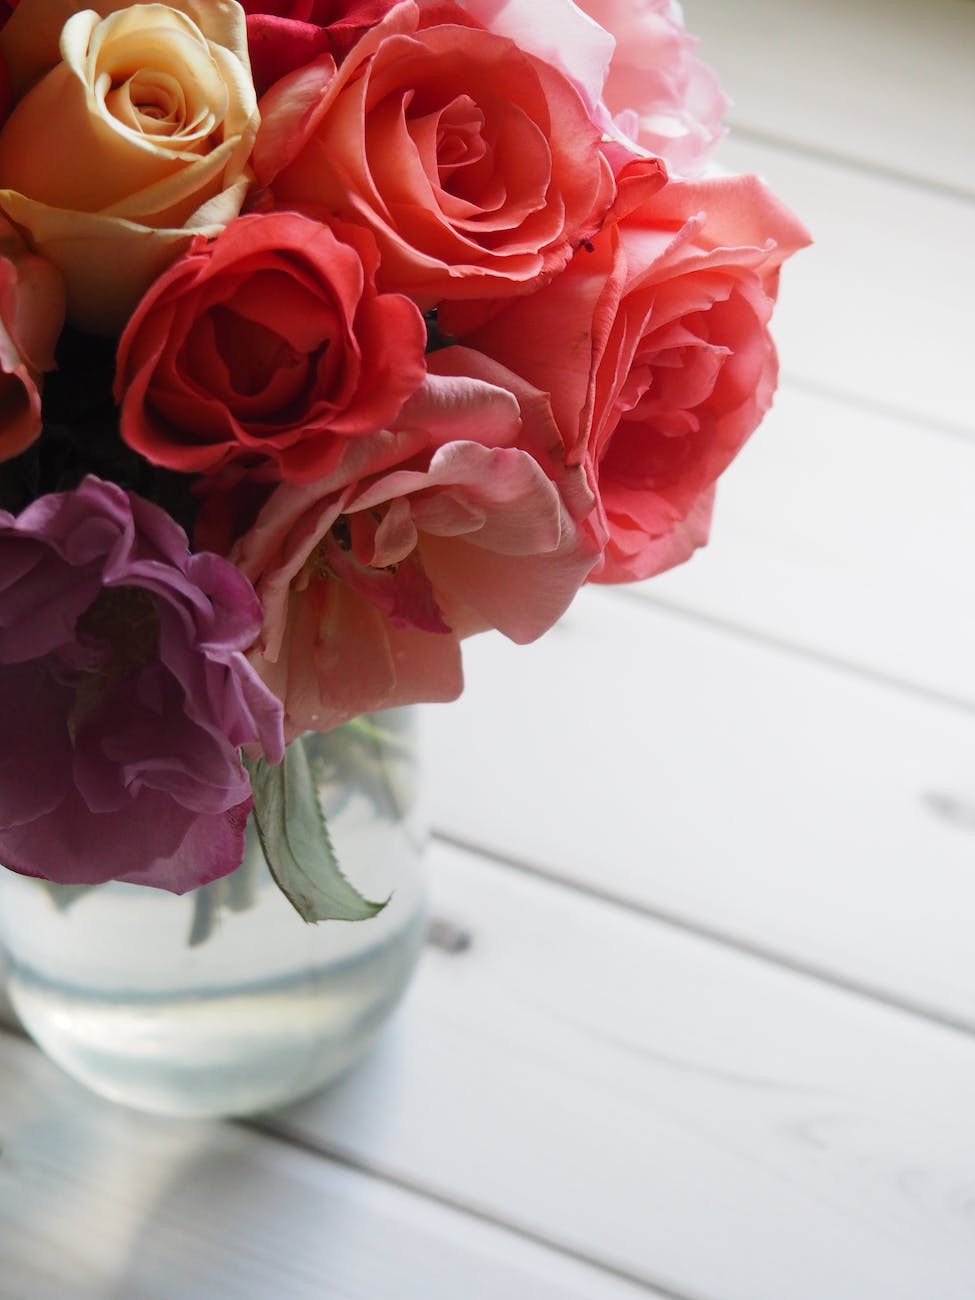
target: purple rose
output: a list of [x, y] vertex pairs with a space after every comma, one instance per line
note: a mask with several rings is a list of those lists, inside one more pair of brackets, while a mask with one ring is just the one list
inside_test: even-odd
[[283, 754], [282, 707], [243, 657], [261, 627], [262, 612], [252, 587], [238, 570], [215, 554], [189, 554], [185, 534], [161, 508], [89, 475], [75, 491], [42, 496], [16, 517], [0, 510], [0, 714], [5, 725], [0, 760], [0, 862], [18, 872], [70, 884], [94, 884], [113, 879], [158, 886], [180, 893], [231, 872], [242, 860], [245, 823], [253, 800], [239, 747], [256, 743], [273, 763]]

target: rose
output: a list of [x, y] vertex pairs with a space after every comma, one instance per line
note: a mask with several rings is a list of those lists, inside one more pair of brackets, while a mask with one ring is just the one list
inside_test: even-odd
[[[571, 0], [499, 0], [457, 0], [464, 11], [486, 29], [511, 40], [522, 50], [544, 60], [564, 73], [573, 83], [590, 109], [594, 109], [599, 100], [615, 45], [613, 37]], [[418, 0], [421, 10], [428, 11], [440, 7], [442, 0]]]
[[0, 760], [0, 863], [18, 872], [79, 885], [120, 878], [183, 892], [234, 870], [243, 858], [243, 828], [251, 803], [249, 781], [238, 754], [241, 745], [258, 743], [272, 762], [283, 756], [280, 702], [259, 682], [243, 655], [260, 626], [260, 607], [246, 578], [215, 554], [188, 554], [185, 535], [162, 509], [90, 476], [74, 491], [39, 497], [17, 517], [0, 511], [0, 702], [6, 741]]
[[425, 306], [444, 298], [524, 293], [565, 264], [575, 243], [597, 225], [612, 197], [612, 180], [599, 152], [599, 135], [578, 92], [561, 73], [507, 41], [474, 25], [455, 5], [438, 6], [425, 28], [416, 4], [404, 0], [354, 48], [334, 76], [324, 60], [281, 80], [262, 101], [263, 122], [253, 157], [259, 180], [270, 187], [277, 206], [329, 212], [371, 228], [381, 250], [380, 286], [407, 291]]
[[[11, 106], [11, 94], [9, 73], [2, 53], [0, 53], [0, 126], [6, 120]], [[12, 12], [0, 4], [0, 31]]]
[[[0, 52], [0, 125], [5, 120], [10, 108], [11, 100], [10, 77], [4, 57]], [[5, 26], [17, 5], [17, 0], [0, 0], [0, 31]]]
[[41, 374], [54, 368], [54, 351], [64, 319], [64, 291], [60, 273], [45, 260], [27, 251], [14, 228], [0, 215], [0, 463], [24, 451], [41, 433]]
[[180, 0], [172, 4], [123, 5], [106, 0], [87, 10], [81, 0], [23, 0], [0, 36], [0, 51], [16, 74], [17, 103], [0, 133], [0, 210], [26, 232], [34, 248], [59, 266], [66, 278], [71, 321], [94, 332], [116, 332], [147, 285], [188, 245], [194, 233], [214, 234], [239, 211], [249, 180], [246, 166], [257, 125], [256, 101], [248, 69], [244, 15], [236, 3]]
[[627, 144], [632, 142], [665, 160], [673, 172], [686, 176], [698, 174], [714, 146], [725, 133], [720, 120], [728, 105], [714, 74], [696, 55], [697, 40], [685, 31], [680, 6], [672, 0], [577, 0], [580, 7], [616, 38], [616, 46], [603, 91], [605, 115], [600, 119], [608, 129], [615, 117], [615, 137]]
[[[645, 152], [664, 158], [673, 171], [687, 176], [699, 171], [712, 147], [725, 134], [720, 119], [728, 105], [712, 71], [696, 57], [697, 41], [686, 32], [680, 7], [674, 0], [516, 0], [460, 0], [465, 10], [490, 30], [511, 38], [523, 49], [550, 62], [572, 80], [591, 109], [594, 120], [611, 139], [607, 152], [621, 163]], [[434, 5], [438, 0], [421, 0], [421, 4]]]
[[336, 467], [346, 440], [386, 427], [424, 378], [426, 331], [422, 316], [410, 300], [398, 294], [377, 295], [373, 282], [379, 256], [369, 232], [354, 226], [330, 228], [291, 212], [239, 217], [211, 242], [200, 239], [156, 281], [135, 311], [119, 343], [116, 382], [123, 440], [154, 463], [187, 473], [215, 470], [235, 460], [250, 465], [270, 462], [274, 476], [301, 482], [320, 478]]
[[247, 15], [248, 43], [255, 86], [260, 94], [276, 81], [324, 54], [329, 54], [339, 61], [367, 30], [381, 20], [397, 0], [240, 0]]
[[782, 261], [809, 240], [801, 224], [754, 176], [659, 184], [659, 178], [624, 175], [618, 211], [587, 251], [581, 249], [565, 272], [529, 299], [505, 303], [487, 322], [458, 303], [443, 313], [445, 329], [513, 368], [539, 388], [550, 393], [571, 463], [587, 462], [597, 490], [600, 517], [610, 536], [602, 561], [591, 576], [604, 583], [645, 578], [681, 561], [706, 540], [713, 485], [769, 408], [778, 373], [775, 349], [767, 329]]
[[327, 730], [367, 710], [418, 701], [455, 699], [461, 689], [460, 638], [492, 626], [520, 643], [541, 635], [565, 610], [599, 553], [591, 534], [579, 526], [594, 505], [581, 468], [566, 470], [547, 399], [494, 363], [458, 347], [431, 354], [432, 374], [405, 407], [397, 428], [349, 444], [337, 470], [316, 484], [277, 486], [229, 556], [253, 582], [265, 608], [265, 624], [250, 661], [284, 703], [286, 736], [308, 729]]

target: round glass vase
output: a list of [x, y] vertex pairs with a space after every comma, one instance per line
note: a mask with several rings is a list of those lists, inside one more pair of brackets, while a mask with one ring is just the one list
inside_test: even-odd
[[0, 869], [0, 937], [7, 965], [8, 995], [24, 1027], [48, 1056], [95, 1092], [131, 1107], [174, 1116], [207, 1117], [249, 1114], [293, 1101], [335, 1080], [362, 1056], [402, 995], [417, 960], [426, 930], [426, 899], [420, 861], [426, 832], [417, 810], [414, 713], [405, 709], [360, 718], [326, 735], [311, 733], [301, 740], [343, 873], [368, 900], [390, 900], [378, 915], [365, 921], [305, 923], [273, 882], [251, 822], [243, 865], [229, 876], [181, 897], [142, 886], [112, 883], [91, 888], [54, 885]]

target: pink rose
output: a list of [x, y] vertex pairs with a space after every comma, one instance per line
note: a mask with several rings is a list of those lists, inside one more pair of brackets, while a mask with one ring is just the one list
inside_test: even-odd
[[441, 299], [524, 293], [565, 265], [575, 244], [597, 226], [612, 198], [612, 178], [599, 150], [600, 136], [581, 97], [564, 75], [507, 40], [481, 29], [455, 5], [436, 6], [424, 27], [417, 4], [404, 0], [352, 50], [338, 71], [325, 59], [280, 81], [262, 101], [262, 124], [254, 154], [254, 167], [277, 206], [329, 213], [370, 227], [381, 249], [380, 287], [406, 291], [427, 306]]
[[547, 400], [494, 363], [455, 347], [431, 355], [437, 369], [405, 408], [397, 428], [350, 444], [338, 469], [317, 484], [277, 486], [229, 557], [254, 584], [265, 610], [265, 623], [250, 662], [284, 704], [286, 733], [290, 738], [307, 729], [327, 730], [364, 711], [417, 701], [454, 699], [462, 689], [460, 638], [492, 626], [521, 643], [541, 635], [564, 611], [598, 556], [598, 546], [580, 524], [594, 505], [582, 468], [567, 471]]
[[577, 0], [580, 7], [617, 39], [602, 98], [607, 111], [604, 126], [615, 118], [615, 135], [663, 158], [674, 172], [686, 176], [698, 174], [712, 149], [725, 133], [721, 121], [728, 105], [713, 71], [696, 56], [697, 40], [686, 32], [680, 7], [674, 0]]
[[7, 460], [25, 450], [41, 433], [41, 374], [54, 368], [54, 350], [63, 325], [65, 305], [63, 283], [57, 270], [43, 259], [27, 251], [13, 226], [0, 215], [0, 461]]
[[598, 491], [600, 517], [610, 536], [602, 562], [591, 576], [601, 582], [643, 579], [687, 558], [706, 538], [714, 483], [769, 408], [777, 379], [776, 353], [767, 327], [776, 295], [779, 266], [809, 239], [802, 225], [754, 176], [665, 184], [639, 174], [644, 164], [633, 164], [637, 175], [624, 175], [617, 221], [609, 222], [588, 250], [580, 250], [564, 273], [530, 298], [505, 304], [488, 320], [459, 303], [442, 312], [443, 328], [516, 370], [538, 388], [548, 392], [572, 462], [587, 461]]
[[335, 468], [347, 440], [385, 428], [424, 379], [426, 331], [419, 309], [401, 294], [377, 294], [373, 284], [379, 258], [371, 234], [357, 226], [328, 227], [297, 214], [284, 212], [238, 218], [213, 241], [199, 240], [153, 284], [132, 315], [118, 346], [116, 385], [123, 440], [153, 463], [186, 473], [213, 471], [233, 461], [271, 468], [272, 476], [302, 482], [318, 479]]

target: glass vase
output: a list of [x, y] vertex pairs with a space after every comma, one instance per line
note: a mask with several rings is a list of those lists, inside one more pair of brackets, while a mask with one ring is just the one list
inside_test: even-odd
[[85, 889], [53, 885], [0, 869], [0, 938], [6, 959], [9, 997], [26, 1030], [52, 1059], [98, 1094], [146, 1111], [190, 1117], [244, 1115], [290, 1102], [333, 1081], [360, 1058], [400, 998], [417, 960], [426, 929], [426, 900], [420, 860], [425, 835], [416, 795], [414, 716], [408, 709], [360, 718], [327, 735], [311, 734], [296, 742], [304, 748], [343, 872], [366, 898], [391, 901], [376, 917], [364, 921], [304, 923], [271, 879], [252, 823], [243, 864], [232, 875], [180, 897], [156, 889], [116, 883]]

